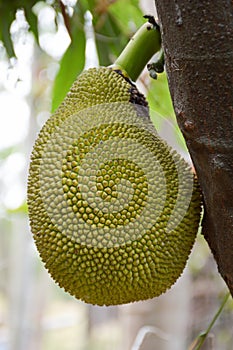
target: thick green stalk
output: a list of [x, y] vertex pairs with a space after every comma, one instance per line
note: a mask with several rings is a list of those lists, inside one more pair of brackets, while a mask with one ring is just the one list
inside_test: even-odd
[[115, 69], [119, 68], [129, 76], [131, 80], [136, 81], [145, 66], [153, 55], [160, 50], [161, 46], [161, 37], [159, 29], [150, 23], [144, 23], [139, 29], [131, 39], [120, 55], [117, 59], [112, 67]]

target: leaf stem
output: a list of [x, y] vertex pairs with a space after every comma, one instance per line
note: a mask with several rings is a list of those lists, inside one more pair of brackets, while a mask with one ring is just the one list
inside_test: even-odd
[[155, 26], [151, 23], [146, 23], [142, 25], [131, 39], [115, 62], [112, 68], [115, 69], [120, 69], [134, 81], [136, 81], [145, 66], [153, 55], [160, 50], [161, 46], [161, 36], [160, 31], [157, 26]]
[[227, 293], [223, 299], [223, 300], [218, 310], [214, 316], [206, 330], [200, 334], [198, 336], [194, 342], [194, 344], [197, 344], [197, 346], [191, 346], [190, 350], [200, 350], [209, 333], [213, 326], [216, 321], [221, 313], [230, 295], [230, 292], [227, 292]]

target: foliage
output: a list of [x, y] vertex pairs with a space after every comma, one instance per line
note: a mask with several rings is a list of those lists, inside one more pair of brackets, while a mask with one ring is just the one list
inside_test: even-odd
[[34, 34], [38, 43], [38, 23], [37, 17], [33, 11], [33, 7], [38, 0], [14, 0], [8, 1], [0, 0], [0, 19], [1, 17], [0, 26], [0, 39], [3, 43], [6, 49], [8, 56], [11, 57], [15, 56], [14, 46], [12, 40], [10, 33], [10, 28], [12, 23], [15, 19], [16, 11], [19, 9], [23, 9], [28, 23], [30, 27], [30, 29]]

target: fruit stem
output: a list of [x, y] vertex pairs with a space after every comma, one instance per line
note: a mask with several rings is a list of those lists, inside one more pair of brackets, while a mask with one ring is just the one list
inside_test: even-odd
[[158, 26], [148, 22], [142, 25], [134, 35], [124, 49], [120, 55], [116, 60], [112, 68], [115, 69], [120, 69], [129, 76], [131, 80], [136, 81], [145, 66], [153, 55], [160, 50], [161, 46], [161, 35]]

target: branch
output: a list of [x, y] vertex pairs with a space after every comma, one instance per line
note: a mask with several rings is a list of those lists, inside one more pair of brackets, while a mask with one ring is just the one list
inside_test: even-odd
[[114, 64], [114, 70], [118, 67], [124, 70], [129, 77], [134, 81], [136, 81], [146, 64], [154, 54], [160, 50], [161, 46], [161, 38], [160, 31], [156, 23], [154, 24], [150, 22], [143, 24], [131, 39], [125, 48], [117, 59]]
[[225, 0], [200, 1], [174, 0], [155, 0], [158, 14], [161, 25], [161, 31], [170, 90], [179, 126], [184, 136], [196, 170], [203, 193], [204, 205], [203, 234], [208, 242], [217, 263], [219, 271], [224, 279], [233, 295], [233, 5], [231, 1]]

